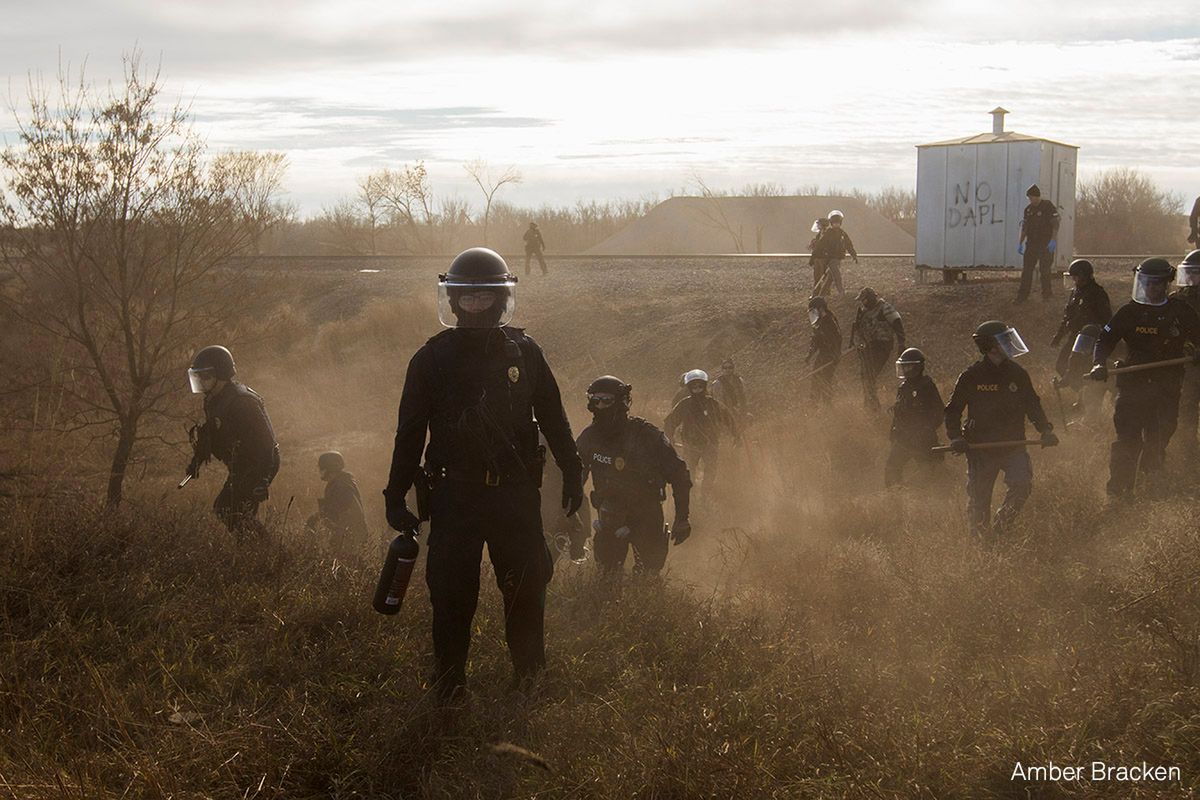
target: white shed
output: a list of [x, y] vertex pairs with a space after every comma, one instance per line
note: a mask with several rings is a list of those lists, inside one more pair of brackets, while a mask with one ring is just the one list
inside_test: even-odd
[[993, 109], [993, 132], [918, 146], [916, 264], [918, 269], [929, 268], [945, 270], [947, 280], [958, 274], [961, 267], [1021, 268], [1023, 259], [1017, 251], [1027, 188], [1035, 183], [1040, 187], [1043, 199], [1055, 203], [1062, 217], [1057, 242], [1055, 265], [1065, 267], [1073, 256], [1077, 147], [1043, 138], [1004, 130], [1005, 108]]

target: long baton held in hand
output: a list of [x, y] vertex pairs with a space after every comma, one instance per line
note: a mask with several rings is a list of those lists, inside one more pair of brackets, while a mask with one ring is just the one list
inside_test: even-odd
[[1182, 357], [1125, 366], [1109, 368], [1106, 372], [1110, 375], [1116, 375], [1141, 371], [1157, 368], [1182, 365], [1188, 364], [1193, 362], [1193, 357], [1189, 356]]
[[[1040, 445], [1043, 443], [1039, 440], [1035, 439], [1033, 440], [1021, 440], [994, 442], [974, 443], [968, 443], [968, 451], [973, 450], [983, 450]], [[931, 452], [952, 452], [953, 448], [949, 445], [932, 447]]]
[[828, 361], [797, 379], [796, 384], [811, 378], [827, 368], [837, 364], [840, 358], [852, 352], [856, 348], [852, 347], [840, 353], [837, 359]]

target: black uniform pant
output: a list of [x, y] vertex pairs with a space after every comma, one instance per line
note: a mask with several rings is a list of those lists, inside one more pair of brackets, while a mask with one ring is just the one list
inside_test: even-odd
[[227, 479], [213, 503], [214, 512], [230, 531], [239, 535], [247, 531], [260, 535], [265, 535], [265, 526], [256, 518], [260, 501], [254, 498], [249, 489], [235, 484], [231, 479]]
[[529, 275], [531, 271], [531, 260], [536, 257], [541, 269], [543, 275], [548, 274], [547, 267], [542, 251], [537, 249], [527, 249], [525, 255], [525, 274]]
[[859, 351], [861, 362], [864, 399], [864, 405], [870, 409], [879, 409], [880, 405], [877, 394], [878, 378], [890, 358], [893, 342], [889, 341], [875, 341], [867, 342], [863, 348]]
[[710, 494], [717, 486], [716, 480], [719, 469], [719, 445], [715, 442], [710, 442], [703, 445], [695, 445], [685, 444], [683, 449], [686, 462], [694, 483], [705, 492]]
[[[972, 533], [983, 535], [989, 530], [989, 521], [997, 533], [1013, 521], [1032, 493], [1033, 473], [1031, 460], [1025, 448], [1016, 447], [996, 450], [984, 450], [968, 451], [966, 455], [968, 472], [967, 485], [969, 523]], [[989, 520], [991, 513], [991, 504], [995, 483], [1003, 471], [1006, 488], [1006, 495], [993, 520]]]
[[813, 296], [829, 296], [834, 289], [839, 295], [844, 294], [843, 281], [840, 269], [842, 259], [828, 258], [812, 258], [813, 274]]
[[[664, 527], [664, 518], [661, 504], [656, 498], [652, 501], [637, 503], [620, 520], [620, 525], [609, 524], [602, 516], [600, 529], [595, 533], [593, 544], [596, 561], [602, 572], [615, 572], [622, 569], [631, 545], [634, 553], [634, 573], [657, 573], [664, 567], [668, 551], [668, 536]], [[621, 526], [628, 528], [628, 535], [618, 536], [618, 530]]]
[[1200, 367], [1187, 365], [1182, 382], [1178, 418], [1179, 431], [1183, 452], [1190, 458], [1195, 458], [1198, 448], [1198, 438], [1197, 431], [1200, 414]]
[[435, 660], [435, 678], [440, 692], [447, 693], [464, 684], [471, 628], [478, 601], [482, 552], [485, 543], [504, 602], [505, 636], [517, 679], [532, 675], [544, 666], [544, 593], [554, 567], [542, 533], [539, 490], [530, 482], [494, 486], [445, 480], [433, 487], [426, 573], [433, 613], [432, 626]]
[[1052, 294], [1052, 285], [1051, 272], [1054, 260], [1054, 255], [1048, 251], [1048, 243], [1037, 245], [1027, 241], [1026, 248], [1023, 258], [1023, 267], [1017, 299], [1022, 301], [1029, 296], [1032, 286], [1033, 277], [1035, 269], [1040, 271], [1041, 292], [1043, 298], [1050, 298]]
[[904, 468], [910, 461], [914, 460], [923, 465], [928, 469], [941, 462], [941, 454], [931, 452], [931, 448], [937, 445], [936, 438], [931, 438], [924, 441], [894, 439], [885, 464], [884, 473], [885, 486], [889, 487], [899, 484], [902, 480]]
[[836, 380], [836, 371], [838, 354], [825, 354], [818, 352], [816, 358], [816, 364], [827, 364], [827, 366], [818, 369], [812, 376], [812, 401], [818, 405], [827, 406], [831, 404]]
[[1133, 490], [1138, 472], [1151, 473], [1161, 469], [1165, 458], [1165, 450], [1177, 426], [1182, 382], [1180, 375], [1161, 374], [1161, 369], [1160, 374], [1152, 377], [1124, 376], [1125, 380], [1118, 384], [1113, 420], [1117, 438], [1112, 444], [1110, 454], [1110, 476], [1107, 487], [1108, 494], [1121, 495]]

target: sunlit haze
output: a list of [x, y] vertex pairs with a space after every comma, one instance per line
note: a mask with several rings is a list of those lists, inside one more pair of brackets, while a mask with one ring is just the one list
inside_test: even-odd
[[[1200, 182], [1200, 127], [1191, 124], [1189, 106], [1200, 77], [1200, 22], [1191, 3], [1177, 0], [1144, 3], [1014, 2], [988, 9], [936, 0], [897, 4], [861, 0], [814, 9], [791, 3], [720, 4], [711, 2], [621, 3], [185, 3], [125, 1], [111, 8], [78, 1], [51, 15], [34, 3], [7, 10], [0, 51], [11, 97], [19, 105], [29, 70], [52, 76], [60, 60], [103, 81], [118, 73], [120, 54], [136, 45], [161, 66], [167, 95], [190, 101], [197, 128], [213, 147], [283, 150], [290, 158], [288, 189], [303, 212], [312, 213], [353, 191], [355, 177], [377, 167], [424, 159], [438, 192], [472, 198], [460, 163], [474, 158], [518, 166], [526, 180], [505, 197], [525, 204], [668, 194], [697, 175], [723, 189], [772, 180], [787, 189], [813, 185], [869, 189], [915, 183], [915, 144], [990, 130], [989, 110], [999, 104], [1009, 109], [1008, 128], [1079, 145], [1082, 177], [1116, 165], [1140, 169], [1171, 190], [1191, 198]], [[0, 128], [13, 141], [11, 117]]]

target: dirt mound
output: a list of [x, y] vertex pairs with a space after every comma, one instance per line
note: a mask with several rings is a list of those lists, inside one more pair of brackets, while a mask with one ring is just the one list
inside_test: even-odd
[[673, 197], [659, 204], [646, 215], [587, 251], [587, 255], [690, 255], [732, 253], [808, 253], [812, 221], [837, 208], [846, 214], [845, 226], [860, 253], [905, 254], [914, 252], [915, 242], [913, 236], [860, 201], [850, 197], [828, 196], [791, 197]]

